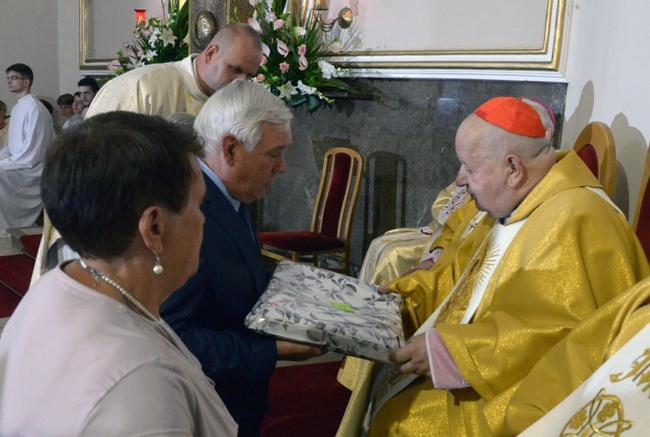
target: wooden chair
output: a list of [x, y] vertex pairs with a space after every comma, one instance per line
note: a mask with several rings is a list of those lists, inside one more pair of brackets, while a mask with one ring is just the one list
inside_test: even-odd
[[575, 143], [573, 148], [589, 168], [603, 186], [605, 193], [611, 198], [614, 192], [616, 175], [616, 156], [614, 139], [610, 129], [607, 125], [601, 122], [591, 122], [583, 129]]
[[[312, 219], [310, 231], [262, 232], [257, 234], [264, 256], [277, 260], [290, 259], [297, 261], [306, 261], [318, 266], [318, 255], [328, 254], [340, 258], [342, 268], [327, 268], [330, 270], [350, 274], [350, 241], [351, 227], [363, 176], [363, 157], [354, 150], [340, 147], [328, 150], [325, 155], [321, 179]], [[284, 252], [279, 254], [278, 249]]]
[[648, 258], [650, 259], [650, 190], [648, 190], [648, 185], [650, 182], [650, 153], [647, 153], [641, 185], [639, 192], [633, 224], [633, 228]]

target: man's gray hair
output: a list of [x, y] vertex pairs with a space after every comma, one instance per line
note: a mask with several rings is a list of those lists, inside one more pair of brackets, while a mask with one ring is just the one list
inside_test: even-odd
[[546, 137], [531, 139], [532, 148], [535, 154], [541, 153], [545, 148], [552, 147], [553, 138], [555, 126], [554, 122], [551, 118], [551, 115], [546, 107], [540, 103], [536, 101], [525, 98], [522, 98], [522, 101], [532, 107], [538, 114], [545, 129], [547, 129]]
[[228, 134], [232, 135], [243, 144], [247, 151], [252, 151], [261, 140], [263, 123], [289, 128], [292, 115], [290, 110], [281, 99], [273, 95], [261, 85], [253, 82], [237, 79], [224, 87], [211, 96], [201, 110], [194, 125], [194, 129], [202, 140], [207, 155], [215, 156], [222, 140]]

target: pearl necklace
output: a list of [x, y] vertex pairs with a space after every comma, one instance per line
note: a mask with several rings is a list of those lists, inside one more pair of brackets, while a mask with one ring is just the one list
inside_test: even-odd
[[98, 278], [100, 278], [113, 287], [136, 309], [148, 319], [161, 324], [161, 325], [167, 332], [171, 334], [172, 330], [163, 320], [162, 318], [155, 316], [148, 310], [132, 295], [111, 277], [107, 274], [89, 266], [80, 258], [80, 263], [83, 268], [93, 275], [95, 286], [98, 286]]

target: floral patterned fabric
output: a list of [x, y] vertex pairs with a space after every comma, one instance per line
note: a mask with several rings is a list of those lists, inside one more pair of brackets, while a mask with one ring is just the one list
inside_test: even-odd
[[376, 286], [347, 276], [304, 264], [283, 260], [278, 265], [266, 290], [246, 318], [245, 323], [248, 328], [289, 340], [313, 344], [334, 351], [377, 361], [389, 362], [388, 353], [405, 344], [400, 313], [402, 297], [393, 293], [385, 295], [378, 293]]

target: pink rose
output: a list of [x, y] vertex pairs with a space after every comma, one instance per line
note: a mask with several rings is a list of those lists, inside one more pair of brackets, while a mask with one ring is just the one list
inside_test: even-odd
[[263, 74], [258, 74], [256, 77], [256, 81], [259, 82], [264, 82], [265, 78], [265, 75]]
[[288, 63], [284, 62], [283, 61], [280, 65], [279, 63], [280, 70], [284, 73], [288, 72], [290, 68], [290, 65]]

